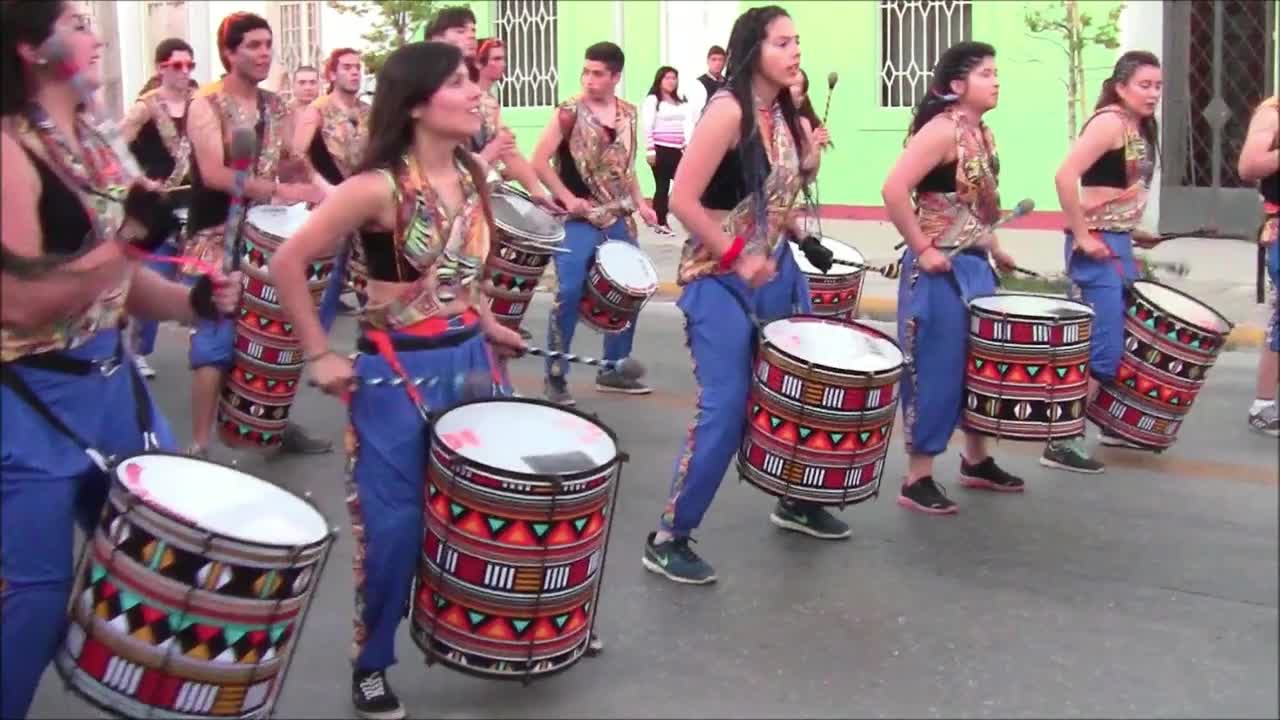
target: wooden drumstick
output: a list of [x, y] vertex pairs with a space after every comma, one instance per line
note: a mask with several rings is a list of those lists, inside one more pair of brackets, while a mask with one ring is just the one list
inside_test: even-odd
[[828, 76], [828, 94], [825, 100], [824, 107], [824, 112], [822, 118], [822, 125], [826, 126], [827, 124], [831, 100], [834, 88], [838, 82], [839, 77], [837, 71], [831, 71]]
[[[618, 360], [607, 360], [550, 350], [533, 346], [527, 347], [524, 354], [556, 360], [560, 359], [573, 363], [597, 367], [604, 370], [615, 372], [626, 379], [637, 380], [644, 376], [648, 370], [638, 360], [629, 357]], [[400, 377], [384, 378], [354, 379], [354, 383], [372, 386], [386, 386], [397, 387], [409, 384], [419, 387], [433, 387], [439, 383], [439, 376], [430, 378], [422, 377], [404, 378]], [[310, 379], [307, 384], [313, 387], [318, 385]]]

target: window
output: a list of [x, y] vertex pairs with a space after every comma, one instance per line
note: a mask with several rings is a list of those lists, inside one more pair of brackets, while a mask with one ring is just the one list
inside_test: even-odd
[[952, 45], [971, 37], [971, 0], [880, 0], [881, 47], [880, 106], [888, 108], [910, 108], [924, 94], [931, 78], [932, 69], [944, 51]]
[[320, 58], [320, 2], [280, 2], [280, 25], [278, 35], [278, 53], [286, 72], [291, 73], [300, 65], [318, 65]]
[[557, 0], [495, 0], [496, 33], [506, 46], [507, 70], [498, 90], [498, 97], [504, 108], [547, 107], [557, 105], [559, 98], [557, 60], [558, 53], [557, 30]]

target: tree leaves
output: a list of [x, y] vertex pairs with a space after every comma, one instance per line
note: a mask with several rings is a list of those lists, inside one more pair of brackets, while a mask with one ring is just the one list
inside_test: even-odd
[[329, 6], [342, 13], [364, 18], [373, 16], [372, 28], [361, 36], [366, 45], [362, 52], [362, 59], [368, 72], [376, 73], [391, 52], [409, 42], [421, 28], [425, 27], [436, 10], [436, 3], [430, 0], [365, 0], [358, 2], [347, 0], [328, 0]]
[[1116, 50], [1119, 46], [1119, 21], [1125, 5], [1119, 2], [1108, 12], [1105, 21], [1098, 21], [1083, 8], [1087, 5], [1076, 0], [1057, 0], [1053, 2], [1041, 2], [1024, 6], [1024, 22], [1030, 34], [1059, 46], [1066, 56], [1067, 64], [1064, 83], [1068, 89], [1068, 143], [1074, 141], [1079, 118], [1085, 114], [1083, 57], [1087, 47], [1093, 45]]

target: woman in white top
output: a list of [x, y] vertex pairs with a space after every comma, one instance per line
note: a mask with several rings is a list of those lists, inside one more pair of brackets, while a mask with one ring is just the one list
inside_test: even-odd
[[670, 185], [683, 154], [683, 150], [693, 131], [694, 121], [692, 106], [678, 93], [678, 72], [671, 66], [662, 66], [658, 71], [642, 106], [642, 119], [646, 140], [646, 158], [653, 171], [656, 185], [653, 204], [658, 221], [658, 230], [671, 234], [668, 222], [668, 205]]

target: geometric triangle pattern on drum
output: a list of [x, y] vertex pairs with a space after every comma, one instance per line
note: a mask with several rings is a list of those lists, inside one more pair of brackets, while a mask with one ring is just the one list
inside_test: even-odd
[[752, 403], [750, 410], [750, 424], [757, 429], [780, 441], [810, 450], [842, 452], [862, 450], [880, 445], [889, 433], [889, 425], [855, 433], [833, 431], [803, 425], [772, 413], [758, 403]]
[[457, 502], [449, 501], [433, 482], [428, 482], [428, 504], [434, 517], [449, 524], [470, 536], [520, 547], [552, 547], [577, 543], [585, 537], [595, 534], [603, 528], [605, 519], [602, 512], [596, 511], [588, 515], [551, 522], [536, 522], [493, 516], [467, 507]]
[[435, 609], [434, 615], [441, 622], [466, 632], [489, 639], [509, 642], [532, 639], [536, 641], [550, 641], [582, 629], [587, 624], [590, 603], [556, 615], [537, 617], [511, 617], [489, 614], [465, 607], [452, 601], [435, 591], [431, 591], [431, 604]]

